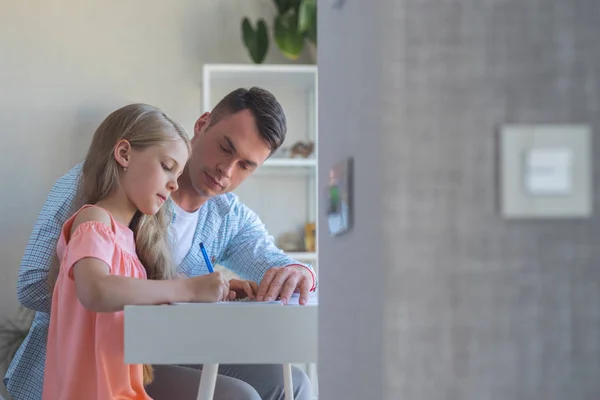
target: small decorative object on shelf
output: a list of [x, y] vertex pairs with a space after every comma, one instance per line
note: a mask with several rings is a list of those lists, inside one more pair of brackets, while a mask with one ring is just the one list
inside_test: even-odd
[[297, 232], [287, 232], [281, 234], [278, 238], [277, 243], [277, 247], [286, 252], [298, 252], [303, 250], [303, 239], [301, 234]]
[[313, 153], [314, 149], [314, 142], [310, 142], [306, 143], [300, 141], [296, 143], [295, 143], [290, 150], [290, 156], [291, 158], [295, 158], [297, 156], [304, 157], [302, 158], [307, 158]]
[[314, 223], [309, 223], [305, 224], [305, 237], [304, 241], [305, 245], [305, 251], [308, 252], [316, 252], [316, 224]]

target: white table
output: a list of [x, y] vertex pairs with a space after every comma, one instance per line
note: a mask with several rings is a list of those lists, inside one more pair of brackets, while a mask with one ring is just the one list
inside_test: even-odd
[[286, 399], [292, 399], [291, 372], [290, 363], [316, 363], [318, 343], [317, 336], [317, 305], [313, 302], [304, 306], [234, 302], [229, 304], [201, 303], [154, 306], [125, 306], [125, 332], [124, 343], [126, 363], [139, 364], [203, 364], [203, 368], [198, 399], [206, 400], [212, 399], [219, 364], [283, 364]]

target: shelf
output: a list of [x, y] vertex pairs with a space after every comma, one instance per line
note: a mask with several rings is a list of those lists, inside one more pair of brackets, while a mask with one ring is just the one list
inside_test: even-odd
[[317, 259], [317, 255], [316, 253], [308, 252], [286, 252], [286, 255], [299, 261], [316, 261]]
[[302, 168], [311, 167], [317, 167], [317, 159], [305, 159], [283, 158], [272, 158], [267, 160], [266, 160], [262, 166], [265, 167], [304, 167]]
[[289, 65], [267, 64], [255, 65], [257, 64], [208, 64], [204, 66], [204, 79], [210, 79], [211, 85], [242, 86], [278, 86], [282, 85], [287, 86], [300, 86], [314, 89], [316, 85], [317, 65]]

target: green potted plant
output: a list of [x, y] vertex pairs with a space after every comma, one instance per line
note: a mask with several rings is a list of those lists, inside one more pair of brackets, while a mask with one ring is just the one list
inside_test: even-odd
[[[291, 60], [297, 60], [304, 48], [305, 44], [313, 49], [313, 57], [317, 42], [317, 7], [316, 0], [274, 0], [277, 11], [273, 21], [273, 29], [272, 33], [277, 46], [284, 55]], [[259, 64], [263, 62], [269, 48], [269, 37], [267, 25], [264, 19], [259, 19], [254, 27], [248, 17], [244, 17], [241, 23], [242, 38], [253, 62]]]
[[[34, 311], [25, 308], [19, 305], [16, 315], [10, 318], [4, 318], [0, 317], [0, 377], [3, 377], [10, 362], [28, 333], [34, 316]], [[0, 397], [9, 398], [0, 380]]]

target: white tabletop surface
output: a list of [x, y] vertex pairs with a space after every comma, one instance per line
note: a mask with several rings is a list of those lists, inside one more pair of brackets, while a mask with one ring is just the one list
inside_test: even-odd
[[292, 299], [289, 305], [259, 303], [255, 302], [201, 303], [191, 303], [155, 306], [125, 306], [125, 363], [165, 364], [238, 363], [315, 363], [317, 359], [317, 327], [318, 297], [313, 294], [308, 304], [303, 306], [297, 305], [297, 297]]

